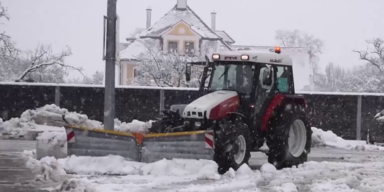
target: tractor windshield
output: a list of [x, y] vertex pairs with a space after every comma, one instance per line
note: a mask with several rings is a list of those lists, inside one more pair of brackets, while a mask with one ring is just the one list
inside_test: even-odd
[[222, 65], [218, 64], [215, 68], [212, 79], [210, 90], [216, 91], [217, 90], [229, 89], [237, 91], [240, 93], [249, 94], [252, 89], [253, 78], [254, 74], [254, 65], [246, 64], [247, 65], [232, 64], [228, 64]]

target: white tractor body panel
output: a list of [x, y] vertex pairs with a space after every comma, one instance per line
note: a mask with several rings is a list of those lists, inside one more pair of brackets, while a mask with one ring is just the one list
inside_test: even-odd
[[[237, 92], [235, 91], [230, 91], [224, 90], [226, 91], [216, 91], [205, 95], [197, 99], [191, 103], [186, 106], [183, 113], [183, 118], [192, 118], [203, 119], [204, 117], [204, 112], [207, 111], [207, 112], [206, 116], [209, 117], [212, 109], [228, 99], [238, 96]], [[189, 117], [188, 113], [189, 111], [190, 115]]]

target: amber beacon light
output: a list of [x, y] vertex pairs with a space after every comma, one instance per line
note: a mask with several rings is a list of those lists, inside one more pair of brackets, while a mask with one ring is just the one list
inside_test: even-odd
[[276, 53], [280, 54], [281, 52], [281, 48], [279, 47], [275, 47], [275, 53]]

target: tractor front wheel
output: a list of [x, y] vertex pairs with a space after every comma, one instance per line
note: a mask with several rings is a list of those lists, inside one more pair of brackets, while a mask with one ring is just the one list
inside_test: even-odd
[[296, 166], [303, 163], [307, 161], [308, 154], [310, 153], [311, 147], [311, 141], [312, 131], [310, 125], [307, 120], [304, 112], [302, 107], [298, 106], [294, 106], [293, 110], [288, 110], [284, 109], [276, 116], [275, 116], [271, 122], [271, 127], [269, 136], [267, 138], [267, 144], [270, 150], [268, 157], [268, 162], [274, 165], [278, 169], [283, 169], [281, 168]]
[[250, 132], [246, 124], [238, 121], [234, 124], [220, 130], [221, 136], [215, 139], [215, 152], [214, 159], [218, 166], [218, 170], [219, 174], [223, 174], [231, 168], [237, 170], [243, 163], [248, 164], [248, 160], [250, 159], [250, 147], [251, 149], [250, 142], [251, 144]]

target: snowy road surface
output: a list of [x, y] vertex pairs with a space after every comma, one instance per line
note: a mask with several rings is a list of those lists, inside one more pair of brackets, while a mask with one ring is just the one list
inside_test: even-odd
[[[24, 150], [31, 150], [35, 149], [34, 142], [23, 141], [7, 140], [0, 140], [0, 192], [16, 192], [27, 191], [32, 187], [24, 185], [27, 181], [34, 178], [34, 174], [29, 170], [31, 169], [26, 168], [25, 161], [21, 156], [21, 152]], [[14, 185], [18, 183], [21, 185]]]
[[[283, 192], [288, 191], [341, 191], [339, 192], [349, 191], [353, 192], [360, 191], [374, 192], [384, 191], [384, 155], [379, 151], [374, 151], [368, 152], [338, 149], [328, 148], [313, 148], [308, 161], [314, 161], [307, 163], [303, 168], [289, 169], [276, 172], [265, 167], [261, 167], [266, 161], [266, 156], [261, 153], [253, 153], [250, 162], [250, 167], [255, 170], [261, 169], [261, 172], [257, 171], [250, 173], [245, 169], [242, 173], [233, 173], [219, 179], [193, 179], [184, 176], [148, 175], [104, 176], [79, 176], [87, 179], [85, 183], [89, 183], [97, 189], [96, 191], [144, 191], [238, 191], [242, 189], [245, 191]], [[20, 154], [24, 150], [31, 150], [35, 148], [35, 142], [31, 141], [0, 140], [0, 191], [14, 192], [25, 191], [33, 191], [35, 186], [26, 184], [31, 180], [36, 176], [25, 166], [25, 161]]]
[[[0, 140], [0, 192], [26, 192], [39, 191], [35, 182], [29, 182], [34, 180], [35, 176], [30, 169], [26, 167], [26, 159], [22, 155], [23, 150], [33, 150], [36, 148], [36, 144], [34, 141], [14, 140]], [[52, 185], [44, 185], [44, 187], [50, 186]]]

